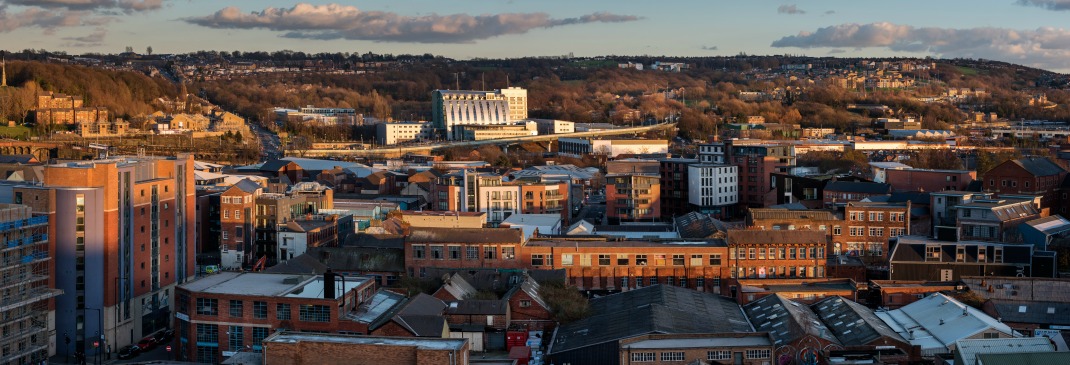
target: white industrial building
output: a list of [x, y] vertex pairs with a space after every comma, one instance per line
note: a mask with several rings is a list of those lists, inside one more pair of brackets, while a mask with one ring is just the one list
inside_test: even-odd
[[377, 134], [377, 142], [381, 145], [392, 145], [402, 142], [422, 140], [430, 140], [434, 135], [434, 126], [429, 122], [397, 122], [395, 123], [381, 123], [376, 126]]
[[432, 92], [432, 119], [434, 127], [443, 131], [448, 139], [458, 139], [454, 134], [454, 126], [461, 125], [490, 125], [507, 124], [527, 118], [527, 89], [511, 87], [494, 91], [436, 90]]
[[622, 139], [596, 139], [574, 138], [560, 138], [558, 141], [560, 145], [559, 152], [563, 154], [578, 156], [594, 154], [615, 157], [624, 154], [668, 154], [668, 140]]

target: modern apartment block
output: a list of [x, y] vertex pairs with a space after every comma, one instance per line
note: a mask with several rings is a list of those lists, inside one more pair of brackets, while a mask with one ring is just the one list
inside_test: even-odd
[[527, 89], [511, 87], [492, 91], [436, 90], [432, 92], [432, 122], [434, 127], [444, 132], [447, 139], [459, 139], [454, 127], [460, 125], [499, 125], [519, 121], [527, 118]]
[[658, 220], [661, 216], [660, 199], [660, 177], [640, 174], [613, 174], [606, 176], [606, 216], [611, 222], [632, 221], [644, 221], [649, 222]]
[[0, 250], [3, 254], [0, 264], [0, 285], [5, 289], [0, 299], [0, 324], [2, 328], [0, 362], [4, 364], [38, 364], [46, 362], [49, 357], [57, 353], [57, 344], [63, 344], [49, 337], [49, 332], [55, 329], [55, 314], [49, 300], [63, 292], [50, 288], [50, 279], [54, 277], [48, 253], [48, 217], [42, 215], [34, 216], [29, 206], [13, 204], [0, 204]]
[[774, 204], [776, 197], [772, 194], [774, 187], [771, 181], [771, 174], [775, 172], [784, 172], [787, 167], [794, 166], [796, 160], [791, 146], [767, 144], [752, 144], [735, 141], [730, 141], [726, 145], [726, 163], [738, 167], [738, 192], [740, 204], [751, 207], [761, 207]]
[[735, 213], [734, 207], [739, 202], [738, 181], [738, 167], [733, 165], [703, 164], [693, 164], [688, 166], [687, 181], [688, 191], [687, 196], [693, 210], [723, 219], [732, 217]]
[[156, 331], [170, 327], [173, 288], [193, 277], [196, 235], [195, 228], [195, 196], [192, 155], [180, 155], [176, 157], [130, 157], [49, 165], [44, 166], [43, 180], [38, 184], [0, 186], [0, 196], [31, 207], [34, 214], [48, 216], [50, 255], [55, 263], [54, 288], [64, 292], [55, 299], [56, 320], [55, 341], [62, 344], [67, 336], [71, 340], [69, 352], [82, 351], [91, 356], [110, 348], [114, 351]]
[[569, 216], [569, 194], [570, 184], [566, 182], [505, 181], [501, 175], [472, 172], [466, 170], [440, 177], [433, 182], [431, 188], [432, 209], [440, 211], [485, 212], [487, 225], [495, 227], [512, 214], [560, 214], [564, 220]]
[[662, 217], [677, 217], [685, 215], [691, 212], [692, 208], [689, 201], [689, 173], [688, 166], [692, 164], [698, 163], [698, 159], [672, 158], [659, 160], [659, 166], [661, 197], [661, 213]]

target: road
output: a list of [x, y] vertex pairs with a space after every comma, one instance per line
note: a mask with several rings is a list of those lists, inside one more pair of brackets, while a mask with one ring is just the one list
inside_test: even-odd
[[[100, 363], [105, 364], [137, 364], [154, 361], [168, 360], [173, 359], [173, 353], [166, 352], [166, 345], [160, 345], [153, 349], [143, 353], [131, 359], [119, 360], [116, 354], [112, 354], [111, 359], [107, 359], [106, 356], [102, 358]], [[59, 354], [49, 359], [48, 363], [53, 364], [77, 364], [72, 353], [70, 357], [65, 357], [63, 352], [59, 350]], [[86, 359], [86, 364], [94, 364], [95, 358], [91, 357]]]
[[257, 134], [259, 142], [261, 146], [261, 157], [262, 161], [266, 161], [284, 157], [282, 156], [281, 141], [277, 134], [266, 129], [255, 123], [249, 122], [248, 123], [252, 131], [253, 131]]

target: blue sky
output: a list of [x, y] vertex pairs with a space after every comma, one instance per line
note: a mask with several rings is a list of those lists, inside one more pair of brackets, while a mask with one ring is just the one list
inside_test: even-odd
[[573, 53], [578, 56], [614, 55], [666, 55], [689, 56], [751, 54], [789, 54], [817, 56], [921, 56], [989, 58], [1060, 71], [1070, 71], [1070, 0], [896, 1], [760, 1], [505, 0], [394, 0], [329, 1], [237, 0], [0, 0], [0, 47], [10, 50], [29, 48], [67, 51], [71, 53], [120, 52], [128, 45], [140, 52], [151, 45], [156, 53], [176, 53], [203, 50], [290, 50], [316, 52], [434, 53], [456, 58], [558, 55]]

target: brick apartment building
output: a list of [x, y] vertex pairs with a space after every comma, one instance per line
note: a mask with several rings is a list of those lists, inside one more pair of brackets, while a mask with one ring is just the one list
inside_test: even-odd
[[660, 177], [656, 176], [633, 174], [615, 174], [606, 176], [606, 218], [611, 222], [657, 221], [661, 216], [661, 198]]
[[830, 181], [825, 186], [823, 190], [824, 197], [823, 200], [825, 207], [829, 208], [840, 207], [849, 202], [857, 202], [868, 198], [880, 196], [886, 196], [890, 194], [892, 190], [889, 184], [869, 182], [841, 181]]
[[704, 361], [719, 361], [726, 362], [735, 361], [734, 364], [747, 365], [763, 365], [772, 363], [774, 350], [773, 340], [768, 333], [712, 333], [708, 334], [647, 334], [619, 340], [620, 364], [639, 363], [657, 365], [672, 365], [687, 361], [691, 363], [704, 363]]
[[468, 228], [411, 228], [411, 234], [405, 239], [405, 266], [412, 277], [425, 277], [427, 268], [469, 269], [467, 268], [523, 268], [528, 266], [518, 255], [518, 250], [524, 245], [524, 236], [520, 230], [505, 228], [472, 229]]
[[775, 204], [776, 199], [772, 193], [774, 188], [771, 182], [771, 173], [784, 172], [786, 168], [795, 165], [796, 159], [792, 152], [791, 146], [764, 144], [742, 144], [737, 141], [729, 141], [726, 145], [727, 154], [725, 163], [737, 166], [738, 170], [738, 193], [740, 205], [750, 207], [762, 207]]
[[487, 224], [494, 227], [510, 215], [519, 213], [532, 214], [559, 214], [566, 220], [570, 213], [570, 182], [558, 182], [504, 181], [503, 176], [495, 174], [470, 172], [465, 170], [439, 177], [430, 185], [431, 209], [438, 211], [485, 212]]
[[660, 195], [661, 217], [675, 217], [682, 216], [693, 211], [689, 203], [688, 170], [688, 165], [697, 163], [697, 159], [670, 158], [659, 161], [660, 187]]
[[264, 365], [299, 365], [303, 364], [348, 365], [424, 365], [437, 364], [470, 365], [469, 352], [471, 348], [468, 339], [437, 339], [423, 338], [419, 339], [388, 337], [294, 332], [278, 332], [265, 339], [263, 361]]
[[177, 359], [205, 363], [218, 363], [224, 358], [241, 351], [263, 351], [263, 340], [277, 329], [312, 332], [367, 334], [369, 324], [349, 318], [347, 314], [373, 297], [375, 288], [374, 281], [364, 277], [349, 277], [336, 281], [335, 277], [303, 275], [226, 272], [205, 277], [176, 288], [175, 311], [176, 330], [175, 345]]
[[[194, 273], [196, 230], [193, 156], [184, 154], [174, 157], [133, 157], [44, 165], [43, 180], [37, 184], [15, 183], [0, 185], [0, 196], [9, 197], [13, 203], [28, 205], [35, 215], [47, 215], [49, 224], [49, 255], [56, 267], [52, 287], [65, 293], [55, 299], [55, 344], [64, 343], [64, 333], [70, 337], [69, 351], [80, 350], [91, 356], [106, 348], [118, 349], [156, 331], [169, 327], [175, 286], [188, 280]], [[95, 349], [93, 339], [101, 335], [105, 336], [105, 342]]]
[[888, 238], [910, 234], [911, 223], [909, 214], [911, 205], [909, 201], [904, 203], [862, 202], [850, 202], [845, 204], [842, 215], [825, 210], [749, 209], [747, 221], [747, 226], [752, 229], [763, 230], [816, 230], [825, 232], [829, 241], [828, 252], [833, 255], [862, 256], [869, 264], [884, 261], [888, 254]]
[[1050, 159], [1043, 157], [1028, 157], [1020, 159], [1007, 161], [984, 173], [982, 180], [984, 192], [996, 193], [1000, 198], [1007, 197], [1040, 196], [1041, 217], [1057, 213], [1066, 213], [1067, 200], [1062, 198], [1059, 193], [1067, 177], [1067, 170]]
[[826, 233], [818, 230], [774, 231], [752, 230], [730, 230], [727, 235], [728, 259], [732, 271], [728, 274], [733, 278], [792, 278], [825, 277], [827, 238]]

